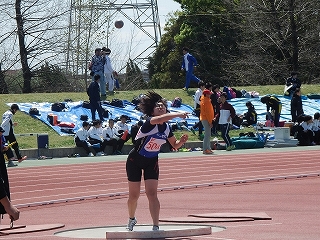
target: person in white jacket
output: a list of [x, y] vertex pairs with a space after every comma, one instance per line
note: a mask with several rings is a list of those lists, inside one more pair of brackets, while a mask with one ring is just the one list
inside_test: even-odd
[[[9, 110], [6, 111], [2, 116], [2, 121], [1, 126], [4, 130], [4, 131], [3, 135], [8, 143], [12, 144], [11, 146], [14, 150], [19, 163], [20, 162], [24, 161], [23, 160], [27, 159], [27, 156], [22, 156], [20, 152], [18, 143], [14, 133], [13, 127], [18, 125], [16, 124], [18, 123], [14, 122], [13, 121], [13, 115], [19, 110], [19, 106], [16, 104], [12, 104]], [[9, 148], [7, 152], [7, 155], [9, 159], [9, 161], [7, 165], [9, 167], [18, 166], [12, 162], [13, 156], [13, 154], [10, 154], [11, 148]]]
[[131, 138], [131, 130], [127, 124], [128, 116], [124, 115], [121, 115], [120, 117], [120, 121], [118, 121], [115, 125], [118, 130], [118, 134], [120, 135], [120, 138], [118, 142], [118, 146], [119, 154], [121, 154], [121, 150], [125, 143], [126, 142]]
[[318, 112], [314, 113], [314, 115], [313, 125], [312, 129], [315, 135], [314, 138], [314, 142], [318, 145], [320, 145], [320, 113]]
[[109, 94], [113, 94], [114, 88], [114, 81], [115, 83], [114, 74], [116, 77], [117, 73], [114, 69], [113, 69], [109, 55], [110, 55], [111, 51], [109, 48], [102, 48], [102, 50], [105, 54], [104, 72], [105, 79], [107, 84], [108, 84], [108, 88]]
[[232, 144], [232, 141], [229, 135], [229, 132], [232, 126], [232, 120], [235, 116], [236, 114], [235, 110], [231, 104], [227, 102], [227, 93], [223, 92], [220, 96], [220, 107], [219, 114], [218, 112], [215, 116], [214, 122], [217, 119], [219, 119], [219, 124], [221, 132], [221, 135], [226, 144], [226, 150], [229, 151], [235, 149], [235, 145]]
[[105, 155], [104, 151], [106, 144], [103, 139], [102, 134], [103, 129], [102, 128], [102, 124], [100, 120], [94, 120], [92, 124], [92, 125], [88, 131], [89, 139], [89, 143], [94, 146], [100, 144], [100, 147], [98, 147], [98, 151], [96, 155], [97, 156], [103, 156]]
[[74, 140], [77, 147], [81, 147], [85, 149], [86, 152], [89, 157], [95, 156], [95, 152], [93, 148], [89, 148], [91, 147], [91, 145], [88, 140], [89, 135], [88, 131], [90, 127], [90, 125], [88, 122], [84, 121], [82, 124], [82, 128], [81, 128], [75, 133]]
[[302, 122], [300, 124], [301, 130], [297, 137], [297, 138], [299, 141], [299, 143], [297, 143], [301, 146], [310, 146], [315, 144], [314, 141], [313, 122], [313, 117], [309, 115], [300, 115], [298, 118], [298, 122]]
[[[103, 138], [106, 145], [111, 146], [112, 146], [113, 150], [113, 155], [123, 154], [121, 152], [121, 143], [119, 147], [119, 142], [120, 138], [118, 135], [118, 128], [114, 126], [114, 121], [113, 119], [109, 119], [108, 123], [109, 123], [107, 127], [103, 128], [102, 135]], [[122, 145], [123, 147], [123, 144]]]

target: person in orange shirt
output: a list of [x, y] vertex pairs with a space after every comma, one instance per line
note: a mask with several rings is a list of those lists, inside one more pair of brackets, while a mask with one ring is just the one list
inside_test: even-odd
[[212, 92], [210, 90], [206, 89], [204, 91], [203, 89], [203, 94], [200, 99], [200, 120], [204, 128], [203, 150], [203, 154], [213, 154], [213, 151], [211, 150], [210, 141], [211, 133], [211, 129], [213, 126], [212, 121], [213, 123], [214, 115], [214, 110], [212, 105], [211, 102], [210, 96]]

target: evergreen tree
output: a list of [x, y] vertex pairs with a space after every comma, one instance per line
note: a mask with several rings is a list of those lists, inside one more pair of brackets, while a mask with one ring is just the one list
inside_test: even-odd
[[[176, 1], [182, 3], [183, 11], [177, 13], [171, 18], [166, 27], [166, 32], [162, 37], [160, 44], [150, 62], [149, 68], [151, 79], [150, 83], [152, 87], [167, 88], [179, 88], [183, 86], [185, 79], [184, 74], [180, 71], [182, 60], [182, 48], [185, 46], [189, 48], [192, 55], [197, 59], [199, 64], [196, 74], [201, 80], [214, 82], [222, 85], [227, 83], [229, 78], [226, 76], [225, 67], [221, 64], [238, 54], [237, 39], [238, 41], [239, 31], [232, 23], [236, 21], [237, 15], [227, 14], [232, 11], [232, 5], [222, 1], [202, 0], [197, 1]], [[197, 85], [192, 83], [194, 88]]]
[[132, 61], [132, 59], [129, 59], [128, 63], [127, 61], [126, 72], [126, 77], [125, 82], [121, 84], [123, 90], [133, 90], [144, 89], [147, 87], [147, 83], [144, 81], [141, 70], [140, 69], [137, 65], [137, 64]]

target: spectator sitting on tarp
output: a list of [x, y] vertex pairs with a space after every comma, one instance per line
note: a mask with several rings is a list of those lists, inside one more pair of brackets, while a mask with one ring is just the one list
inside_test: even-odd
[[247, 103], [246, 101], [246, 106], [248, 109], [248, 110], [242, 117], [242, 121], [241, 125], [244, 126], [249, 126], [257, 123], [257, 114], [254, 106], [249, 100]]

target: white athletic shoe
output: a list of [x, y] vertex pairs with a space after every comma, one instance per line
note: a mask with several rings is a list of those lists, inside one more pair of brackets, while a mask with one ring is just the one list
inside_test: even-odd
[[153, 225], [152, 231], [159, 231], [159, 226], [155, 225]]
[[133, 227], [136, 225], [137, 221], [137, 219], [135, 218], [131, 219], [130, 217], [129, 220], [128, 224], [126, 228], [128, 231], [133, 231]]

